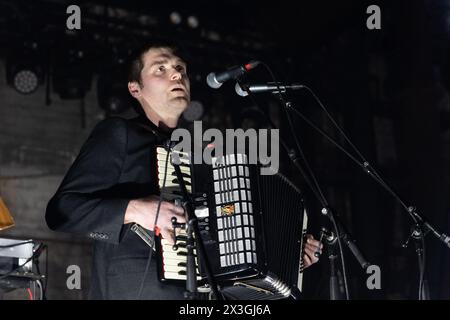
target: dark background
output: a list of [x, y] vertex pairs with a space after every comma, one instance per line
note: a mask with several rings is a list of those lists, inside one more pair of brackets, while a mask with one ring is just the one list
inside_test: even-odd
[[[0, 231], [0, 236], [41, 240], [48, 244], [48, 297], [55, 299], [84, 299], [89, 280], [90, 242], [85, 239], [50, 232], [43, 221], [45, 206], [92, 127], [102, 118], [113, 115], [128, 116], [133, 114], [126, 90], [125, 61], [132, 50], [147, 39], [166, 37], [179, 41], [190, 54], [190, 73], [193, 99], [204, 106], [203, 127], [230, 128], [266, 125], [254, 109], [256, 102], [236, 96], [233, 81], [216, 90], [206, 87], [206, 74], [255, 59], [263, 61], [271, 67], [278, 80], [288, 83], [299, 82], [311, 87], [361, 152], [408, 206], [412, 205], [437, 228], [450, 233], [449, 171], [450, 109], [450, 0], [386, 1], [310, 1], [258, 3], [195, 1], [163, 5], [154, 1], [89, 1], [77, 2], [81, 9], [81, 30], [66, 30], [66, 9], [73, 1], [0, 1], [0, 42], [2, 65], [0, 100], [0, 194], [16, 219], [16, 226], [8, 231]], [[367, 275], [345, 248], [351, 297], [355, 299], [417, 299], [418, 285], [417, 259], [412, 242], [407, 249], [401, 247], [409, 235], [412, 221], [399, 203], [343, 154], [315, 132], [302, 120], [294, 116], [295, 129], [307, 158], [330, 204], [340, 216], [369, 261], [381, 267], [381, 290], [367, 290], [366, 284]], [[426, 239], [427, 276], [432, 299], [450, 299], [450, 250], [429, 234]], [[288, 96], [301, 112], [341, 144], [345, 142], [308, 92], [303, 89]], [[321, 226], [328, 224], [320, 214], [320, 205], [298, 172], [293, 169], [283, 154], [282, 170], [304, 190], [310, 217], [310, 232], [317, 237]], [[328, 261], [324, 255], [318, 265], [305, 272], [305, 299], [328, 299]], [[9, 76], [24, 65], [34, 69], [42, 79], [36, 92], [24, 96], [13, 89]], [[262, 94], [255, 99], [281, 129], [282, 136], [293, 142], [282, 108], [274, 97]], [[69, 264], [81, 265], [83, 272], [82, 291], [70, 291], [65, 287], [66, 269]], [[381, 10], [381, 30], [369, 30], [366, 26], [367, 6], [377, 4]], [[258, 67], [245, 79], [258, 83], [273, 81], [264, 67]], [[189, 15], [197, 18], [199, 26], [192, 28], [187, 23]], [[182, 19], [177, 25], [168, 18], [176, 11]], [[184, 119], [182, 125], [189, 128], [192, 124]]]

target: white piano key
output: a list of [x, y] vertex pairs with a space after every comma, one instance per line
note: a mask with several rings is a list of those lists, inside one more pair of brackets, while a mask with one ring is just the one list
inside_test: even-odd
[[233, 197], [232, 201], [238, 201], [239, 199], [239, 192], [240, 191], [237, 190], [233, 191]]
[[[186, 280], [186, 275], [180, 274], [177, 272], [164, 272], [164, 277], [167, 279], [182, 280]], [[199, 276], [197, 276], [197, 280], [201, 280], [201, 277]]]
[[221, 267], [226, 267], [227, 265], [226, 259], [225, 256], [220, 256], [220, 263]]
[[249, 225], [249, 221], [248, 216], [249, 215], [246, 214], [242, 215], [243, 225], [247, 226]]
[[[166, 163], [165, 158], [163, 159], [158, 159], [157, 162], [158, 172], [165, 172], [167, 166], [167, 172], [170, 173], [175, 171], [174, 167], [173, 166], [170, 162]], [[189, 165], [190, 164], [181, 164], [180, 167], [180, 171], [184, 173], [190, 173], [191, 169]]]
[[182, 259], [186, 260], [186, 256], [187, 252], [182, 250], [181, 251], [173, 252], [164, 252], [163, 255], [163, 259], [172, 259], [174, 260], [184, 258]]
[[241, 212], [240, 208], [240, 204], [241, 203], [237, 202], [235, 204], [235, 213], [240, 213]]
[[217, 228], [218, 230], [222, 230], [223, 228], [223, 220], [222, 218], [218, 218], [217, 221]]
[[237, 162], [238, 164], [242, 164], [245, 163], [244, 160], [243, 154], [239, 154], [235, 155], [237, 156]]
[[240, 254], [239, 252], [239, 256], [240, 262], [241, 264], [245, 262], [245, 255], [242, 251]]
[[221, 194], [215, 194], [215, 200], [216, 204], [222, 204], [221, 198]]
[[164, 252], [162, 253], [163, 259], [163, 263], [166, 264], [173, 265], [177, 265], [181, 263], [186, 263], [187, 260], [187, 256], [185, 255], [182, 256], [174, 254], [167, 254], [167, 256]]
[[231, 167], [231, 175], [232, 177], [236, 177], [237, 175], [237, 171], [235, 166]]
[[219, 242], [224, 242], [224, 231], [218, 231], [218, 238]]
[[[163, 256], [167, 257], [182, 256], [186, 256], [187, 251], [186, 247], [178, 247], [176, 251], [172, 249], [173, 245], [163, 245], [162, 248], [163, 252]], [[196, 254], [196, 250], [194, 249], [193, 251], [195, 255]]]
[[219, 246], [219, 251], [220, 255], [226, 254], [225, 253], [225, 245], [224, 243], [220, 243]]
[[[241, 215], [235, 215], [235, 218], [236, 226], [241, 226]], [[239, 231], [241, 228], [238, 228]]]
[[245, 241], [245, 251], [251, 251], [251, 240], [247, 239]]
[[245, 238], [249, 238], [250, 236], [250, 231], [248, 227], [244, 227], [244, 234]]
[[[170, 243], [169, 242], [169, 241], [165, 239], [161, 239], [161, 244], [163, 248], [167, 247], [168, 248], [174, 245]], [[186, 245], [186, 241], [177, 241], [177, 244], [181, 247], [185, 247]]]
[[251, 195], [251, 191], [249, 190], [247, 190], [247, 197], [248, 201], [251, 201], [252, 200]]
[[[248, 211], [249, 213], [253, 213], [253, 210], [252, 203], [248, 203]], [[251, 223], [253, 226], [253, 221]], [[252, 214], [251, 217], [253, 217]]]
[[[249, 215], [249, 224], [252, 226], [254, 226], [254, 220], [253, 215]], [[248, 205], [251, 206], [251, 204]]]
[[246, 252], [246, 258], [248, 263], [253, 263], [253, 259], [251, 258], [253, 258], [251, 252]]
[[242, 201], [246, 201], [247, 199], [246, 191], [245, 190], [241, 190], [241, 199]]
[[[163, 268], [165, 272], [175, 272], [186, 271], [186, 267], [182, 266], [174, 265], [170, 265], [164, 264]], [[197, 266], [196, 268], [197, 274], [199, 274]]]
[[245, 251], [244, 242], [243, 240], [239, 240], [237, 243], [238, 251], [240, 252]]

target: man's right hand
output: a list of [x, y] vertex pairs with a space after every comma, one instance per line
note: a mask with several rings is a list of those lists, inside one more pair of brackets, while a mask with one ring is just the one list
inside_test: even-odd
[[[125, 213], [124, 224], [132, 223], [136, 223], [149, 230], [154, 230], [154, 224], [159, 201], [159, 197], [155, 196], [150, 196], [145, 198], [130, 200]], [[176, 217], [178, 223], [185, 223], [186, 221], [183, 208], [166, 201], [162, 201], [161, 204], [158, 219], [156, 224], [159, 229], [162, 236], [171, 243], [173, 243], [174, 233], [171, 218]]]

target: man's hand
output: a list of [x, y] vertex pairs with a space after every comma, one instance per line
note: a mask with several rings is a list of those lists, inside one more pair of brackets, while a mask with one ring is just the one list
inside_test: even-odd
[[306, 242], [304, 248], [305, 253], [303, 257], [304, 267], [306, 268], [317, 262], [318, 262], [319, 258], [314, 255], [315, 252], [322, 253], [323, 244], [317, 240], [315, 240], [313, 236], [311, 234], [307, 234], [306, 237]]
[[[133, 200], [129, 202], [125, 215], [124, 224], [131, 223], [136, 223], [149, 230], [154, 230], [154, 224], [158, 206], [159, 198], [156, 196], [150, 196], [150, 197]], [[174, 237], [174, 232], [171, 219], [176, 216], [178, 223], [185, 223], [186, 221], [184, 214], [184, 208], [177, 206], [170, 202], [162, 201], [161, 204], [158, 219], [156, 224], [163, 238], [165, 238], [169, 243], [173, 243]]]

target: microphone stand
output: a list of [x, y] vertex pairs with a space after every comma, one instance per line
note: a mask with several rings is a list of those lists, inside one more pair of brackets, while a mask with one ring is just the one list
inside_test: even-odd
[[[204, 267], [207, 275], [208, 282], [217, 300], [224, 300], [218, 289], [216, 281], [212, 273], [210, 263], [206, 253], [202, 237], [198, 225], [198, 221], [196, 215], [195, 216], [194, 202], [187, 190], [179, 165], [172, 161], [173, 166], [180, 186], [181, 192], [186, 208], [188, 219], [187, 236], [187, 277], [185, 297], [190, 300], [198, 299], [197, 286], [197, 280], [195, 260], [195, 256], [193, 251], [195, 247]], [[194, 239], [194, 234], [196, 235], [196, 239]]]
[[[363, 270], [365, 270], [371, 265], [364, 257], [364, 256], [359, 249], [353, 240], [351, 236], [339, 218], [338, 215], [334, 215], [333, 218], [335, 220], [339, 234], [340, 238], [345, 241], [344, 242], [350, 250], [360, 265]], [[322, 214], [326, 215], [330, 215], [329, 209], [325, 208], [322, 209]]]
[[362, 160], [363, 161], [359, 161], [351, 154], [331, 137], [316, 126], [310, 121], [299, 111], [291, 105], [289, 107], [309, 125], [315, 130], [328, 140], [358, 165], [371, 177], [398, 201], [405, 210], [410, 216], [414, 222], [414, 226], [412, 236], [416, 241], [416, 251], [418, 259], [421, 278], [419, 288], [419, 299], [430, 297], [423, 285], [427, 281], [424, 281], [425, 263], [425, 243], [424, 239], [427, 233], [431, 232], [434, 236], [450, 248], [450, 237], [444, 233], [440, 232], [422, 217], [416, 210], [415, 206], [407, 206], [404, 202], [382, 178], [362, 155], [350, 140], [332, 117], [312, 90], [306, 86], [303, 87], [310, 92], [332, 122], [345, 139], [352, 147]]
[[327, 248], [327, 252], [330, 265], [330, 277], [329, 282], [330, 300], [342, 300], [342, 296], [339, 284], [339, 275], [337, 271], [336, 264], [336, 260], [338, 256], [335, 251], [336, 250], [335, 246], [337, 241], [337, 237], [334, 233], [329, 231], [325, 228], [322, 228], [320, 234], [320, 240], [322, 243], [324, 238], [324, 243], [328, 245]]
[[[274, 93], [278, 98], [282, 105], [284, 110], [285, 110], [292, 136], [294, 137], [298, 150], [300, 151], [305, 163], [307, 169], [309, 173], [309, 177], [306, 173], [300, 163], [299, 158], [293, 148], [289, 148], [287, 144], [280, 138], [280, 141], [283, 147], [287, 152], [290, 159], [294, 165], [299, 171], [305, 179], [306, 182], [322, 206], [322, 213], [328, 217], [333, 224], [336, 231], [342, 265], [346, 298], [348, 300], [350, 299], [347, 284], [345, 263], [341, 241], [340, 230], [346, 230], [343, 228], [338, 229], [335, 217], [328, 204], [328, 202], [323, 194], [315, 176], [308, 164], [305, 157], [302, 152], [296, 135], [293, 129], [294, 128], [289, 114], [288, 109], [292, 108], [292, 102], [285, 100], [278, 82], [275, 81], [279, 91], [278, 93]], [[345, 233], [345, 238], [349, 240], [344, 242], [353, 248], [352, 253], [359, 252], [358, 257], [362, 257], [354, 242], [349, 239], [351, 239], [348, 233]], [[243, 88], [254, 101], [253, 94], [249, 89], [249, 85], [242, 84], [238, 81], [239, 85]], [[272, 128], [276, 128], [270, 119], [267, 117]], [[313, 181], [311, 183], [310, 177]]]

